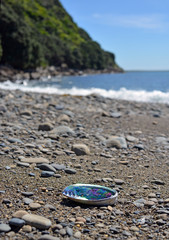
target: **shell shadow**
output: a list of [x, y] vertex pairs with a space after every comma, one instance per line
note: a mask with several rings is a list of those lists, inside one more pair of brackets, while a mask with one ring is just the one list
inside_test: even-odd
[[67, 198], [63, 198], [61, 202], [59, 203], [62, 205], [69, 207], [74, 208], [78, 206], [79, 206], [84, 209], [88, 209], [99, 208], [98, 206], [89, 205], [76, 202], [73, 201]]

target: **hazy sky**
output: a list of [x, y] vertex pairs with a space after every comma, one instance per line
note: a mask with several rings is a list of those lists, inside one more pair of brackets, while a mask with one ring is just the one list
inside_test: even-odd
[[91, 37], [101, 45], [103, 49], [115, 53], [117, 63], [126, 70], [169, 70], [169, 0], [60, 0], [65, 8], [73, 18], [76, 23], [87, 31]]

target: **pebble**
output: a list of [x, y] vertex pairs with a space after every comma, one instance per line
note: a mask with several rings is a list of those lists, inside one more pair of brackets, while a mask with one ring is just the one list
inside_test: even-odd
[[22, 217], [22, 218], [26, 223], [26, 224], [30, 225], [39, 229], [46, 230], [44, 229], [49, 229], [51, 225], [52, 224], [50, 220], [42, 216], [37, 215], [33, 214], [27, 214]]
[[114, 179], [115, 184], [120, 185], [124, 184], [125, 183], [124, 180], [120, 179]]
[[21, 218], [26, 214], [28, 214], [27, 211], [23, 210], [19, 210], [14, 213], [12, 215], [13, 218]]
[[8, 224], [2, 223], [0, 223], [0, 232], [8, 232], [12, 229], [11, 228]]
[[52, 171], [42, 171], [41, 173], [41, 177], [47, 178], [50, 177], [54, 176], [54, 172]]
[[33, 200], [29, 198], [23, 198], [23, 201], [25, 205], [28, 205], [33, 202]]
[[18, 218], [13, 218], [9, 220], [9, 225], [13, 227], [13, 226], [16, 227], [20, 227], [21, 228], [25, 223], [26, 222], [22, 219]]
[[39, 164], [36, 166], [42, 170], [51, 171], [56, 172], [56, 170], [52, 165], [44, 163], [40, 164]]
[[56, 135], [57, 136], [61, 136], [65, 134], [69, 136], [74, 136], [75, 134], [75, 133], [70, 127], [66, 126], [59, 126], [55, 128], [49, 133]]
[[105, 145], [110, 148], [114, 148], [112, 147], [119, 149], [123, 148], [125, 149], [127, 148], [127, 144], [125, 138], [123, 137], [112, 136], [110, 137], [105, 141]]
[[32, 192], [21, 192], [23, 196], [28, 196], [26, 197], [32, 196], [35, 194]]
[[60, 238], [56, 237], [46, 234], [42, 235], [42, 236], [37, 239], [39, 240], [60, 240]]
[[39, 203], [35, 203], [33, 202], [29, 204], [30, 211], [31, 210], [36, 210], [42, 207], [41, 206]]
[[165, 185], [165, 182], [161, 180], [157, 179], [156, 180], [152, 180], [151, 183], [159, 185]]
[[49, 163], [49, 160], [46, 159], [42, 157], [38, 157], [32, 158], [34, 157], [26, 158], [24, 157], [23, 159], [22, 157], [20, 161], [22, 162], [31, 163]]
[[74, 144], [71, 149], [73, 151], [74, 151], [77, 156], [88, 155], [90, 155], [90, 151], [89, 147], [84, 144]]
[[74, 236], [75, 238], [80, 239], [81, 237], [81, 233], [82, 232], [79, 231], [75, 232]]
[[39, 125], [38, 130], [41, 131], [39, 130], [44, 131], [51, 131], [53, 129], [53, 125], [52, 127], [51, 123], [46, 122], [48, 123], [43, 123]]
[[51, 166], [55, 168], [53, 169], [59, 170], [57, 171], [61, 170], [65, 170], [66, 166], [63, 164], [52, 163]]
[[65, 171], [67, 174], [76, 174], [76, 170], [71, 168], [66, 168]]

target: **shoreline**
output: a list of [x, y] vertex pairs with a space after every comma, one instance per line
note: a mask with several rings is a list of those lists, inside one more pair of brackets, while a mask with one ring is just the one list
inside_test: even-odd
[[122, 73], [125, 71], [118, 69], [114, 69], [112, 68], [100, 70], [88, 69], [83, 70], [73, 69], [69, 69], [66, 64], [62, 64], [61, 67], [50, 66], [48, 67], [42, 68], [44, 67], [39, 67], [35, 69], [31, 70], [20, 70], [14, 69], [11, 67], [0, 65], [0, 82], [3, 82], [9, 80], [13, 82], [17, 81], [18, 80], [39, 80], [46, 77], [51, 76], [49, 77], [62, 76], [80, 76], [86, 74], [92, 74], [117, 73]]
[[[168, 193], [169, 179], [169, 163], [168, 159], [169, 139], [169, 108], [167, 104], [131, 102], [106, 98], [96, 95], [82, 96], [54, 95], [17, 91], [8, 91], [0, 89], [0, 113], [1, 117], [0, 124], [0, 174], [1, 178], [0, 197], [0, 210], [1, 214], [0, 225], [0, 239], [6, 239], [7, 237], [21, 239], [43, 239], [44, 235], [49, 239], [71, 239], [75, 238], [85, 240], [113, 238], [135, 240], [150, 239], [169, 239], [168, 227], [169, 223], [169, 197]], [[100, 207], [86, 206], [77, 204], [62, 196], [62, 192], [65, 187], [78, 182], [101, 185], [113, 188], [118, 191], [118, 201], [116, 205]], [[78, 155], [72, 146], [80, 143], [83, 154]], [[41, 229], [36, 222], [38, 217], [44, 217]], [[31, 222], [26, 221], [28, 215], [33, 218]], [[47, 161], [41, 165], [36, 161], [43, 161]]]

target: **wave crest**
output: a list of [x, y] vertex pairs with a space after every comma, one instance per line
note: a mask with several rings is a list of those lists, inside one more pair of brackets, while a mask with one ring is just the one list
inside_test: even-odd
[[47, 87], [31, 86], [25, 82], [24, 84], [9, 82], [11, 81], [6, 81], [8, 82], [0, 83], [0, 87], [1, 89], [10, 90], [19, 90], [29, 92], [35, 92], [51, 94], [61, 94], [59, 95], [65, 94], [82, 96], [86, 96], [92, 94], [96, 94], [100, 95], [104, 97], [115, 99], [119, 99], [133, 101], [148, 102], [169, 103], [169, 92], [163, 92], [155, 90], [150, 92], [143, 90], [131, 90], [124, 88], [122, 88], [116, 91], [117, 90], [108, 90], [97, 88], [92, 88], [88, 89], [78, 88], [74, 87], [70, 89], [65, 88], [65, 89], [57, 87], [58, 86]]

